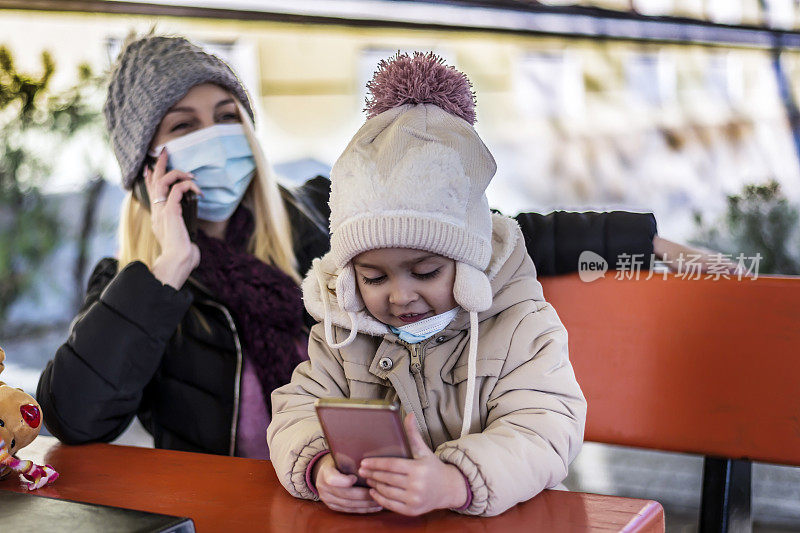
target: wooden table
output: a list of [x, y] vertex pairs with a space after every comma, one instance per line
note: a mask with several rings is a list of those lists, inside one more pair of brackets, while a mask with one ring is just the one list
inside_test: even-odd
[[[388, 532], [413, 530], [436, 532], [539, 531], [544, 532], [571, 531], [664, 531], [664, 514], [661, 505], [653, 501], [571, 492], [548, 490], [529, 501], [516, 506], [499, 516], [490, 518], [467, 517], [448, 511], [434, 512], [414, 519], [387, 512], [364, 516], [342, 514], [328, 510], [323, 504], [292, 498], [280, 484], [270, 463], [266, 461], [104, 444], [77, 446], [62, 445], [54, 438], [41, 436], [19, 454], [20, 458], [54, 465], [61, 477], [51, 486], [35, 491], [38, 495], [128, 508], [193, 518], [198, 532], [234, 531], [351, 532], [363, 530]], [[0, 482], [0, 490], [25, 491], [15, 475]]]

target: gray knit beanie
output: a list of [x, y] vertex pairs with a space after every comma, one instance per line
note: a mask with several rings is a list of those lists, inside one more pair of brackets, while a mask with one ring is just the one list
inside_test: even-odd
[[143, 164], [147, 150], [159, 124], [167, 111], [193, 87], [199, 84], [211, 82], [229, 90], [243, 105], [253, 120], [254, 116], [247, 93], [238, 78], [224, 62], [181, 37], [148, 36], [129, 43], [121, 53], [111, 76], [104, 113], [111, 142], [121, 168], [123, 188], [131, 190]]

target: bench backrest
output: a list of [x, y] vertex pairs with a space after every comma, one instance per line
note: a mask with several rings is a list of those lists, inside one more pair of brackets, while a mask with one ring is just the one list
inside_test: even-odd
[[569, 332], [570, 358], [588, 402], [586, 440], [655, 449], [800, 465], [800, 277], [759, 277], [754, 280], [693, 280], [657, 275], [649, 280], [617, 280], [610, 271], [605, 278], [587, 283], [572, 275], [541, 279], [547, 300], [552, 303]]

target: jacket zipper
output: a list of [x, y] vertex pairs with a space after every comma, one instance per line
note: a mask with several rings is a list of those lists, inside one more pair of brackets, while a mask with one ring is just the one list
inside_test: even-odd
[[[238, 416], [240, 400], [240, 388], [242, 368], [242, 359], [243, 355], [237, 329], [230, 313], [227, 308], [207, 297], [203, 302], [222, 311], [226, 318], [233, 334], [237, 355], [237, 360], [233, 393], [234, 395], [234, 409], [231, 424], [229, 451], [229, 456], [234, 456], [235, 452], [236, 436], [236, 432], [238, 428]], [[187, 281], [191, 283], [202, 292], [211, 297], [211, 293], [205, 286], [192, 276], [190, 276]]]
[[414, 378], [421, 405], [424, 409], [428, 407], [428, 402], [422, 372], [422, 361], [424, 357], [428, 340], [417, 343], [411, 344], [401, 340], [400, 342], [409, 350], [410, 356], [410, 370]]
[[231, 425], [230, 437], [229, 456], [235, 455], [236, 434], [238, 423], [238, 417], [240, 398], [240, 388], [242, 365], [242, 351], [237, 329], [230, 313], [224, 306], [212, 301], [208, 300], [203, 302], [221, 310], [225, 316], [232, 331], [234, 339], [237, 355], [237, 359], [234, 388], [234, 410]]

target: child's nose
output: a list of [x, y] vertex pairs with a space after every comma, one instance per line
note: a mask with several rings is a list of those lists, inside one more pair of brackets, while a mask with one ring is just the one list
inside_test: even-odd
[[406, 305], [416, 300], [417, 295], [413, 288], [406, 284], [402, 283], [395, 283], [392, 287], [389, 296], [389, 303], [400, 306]]

